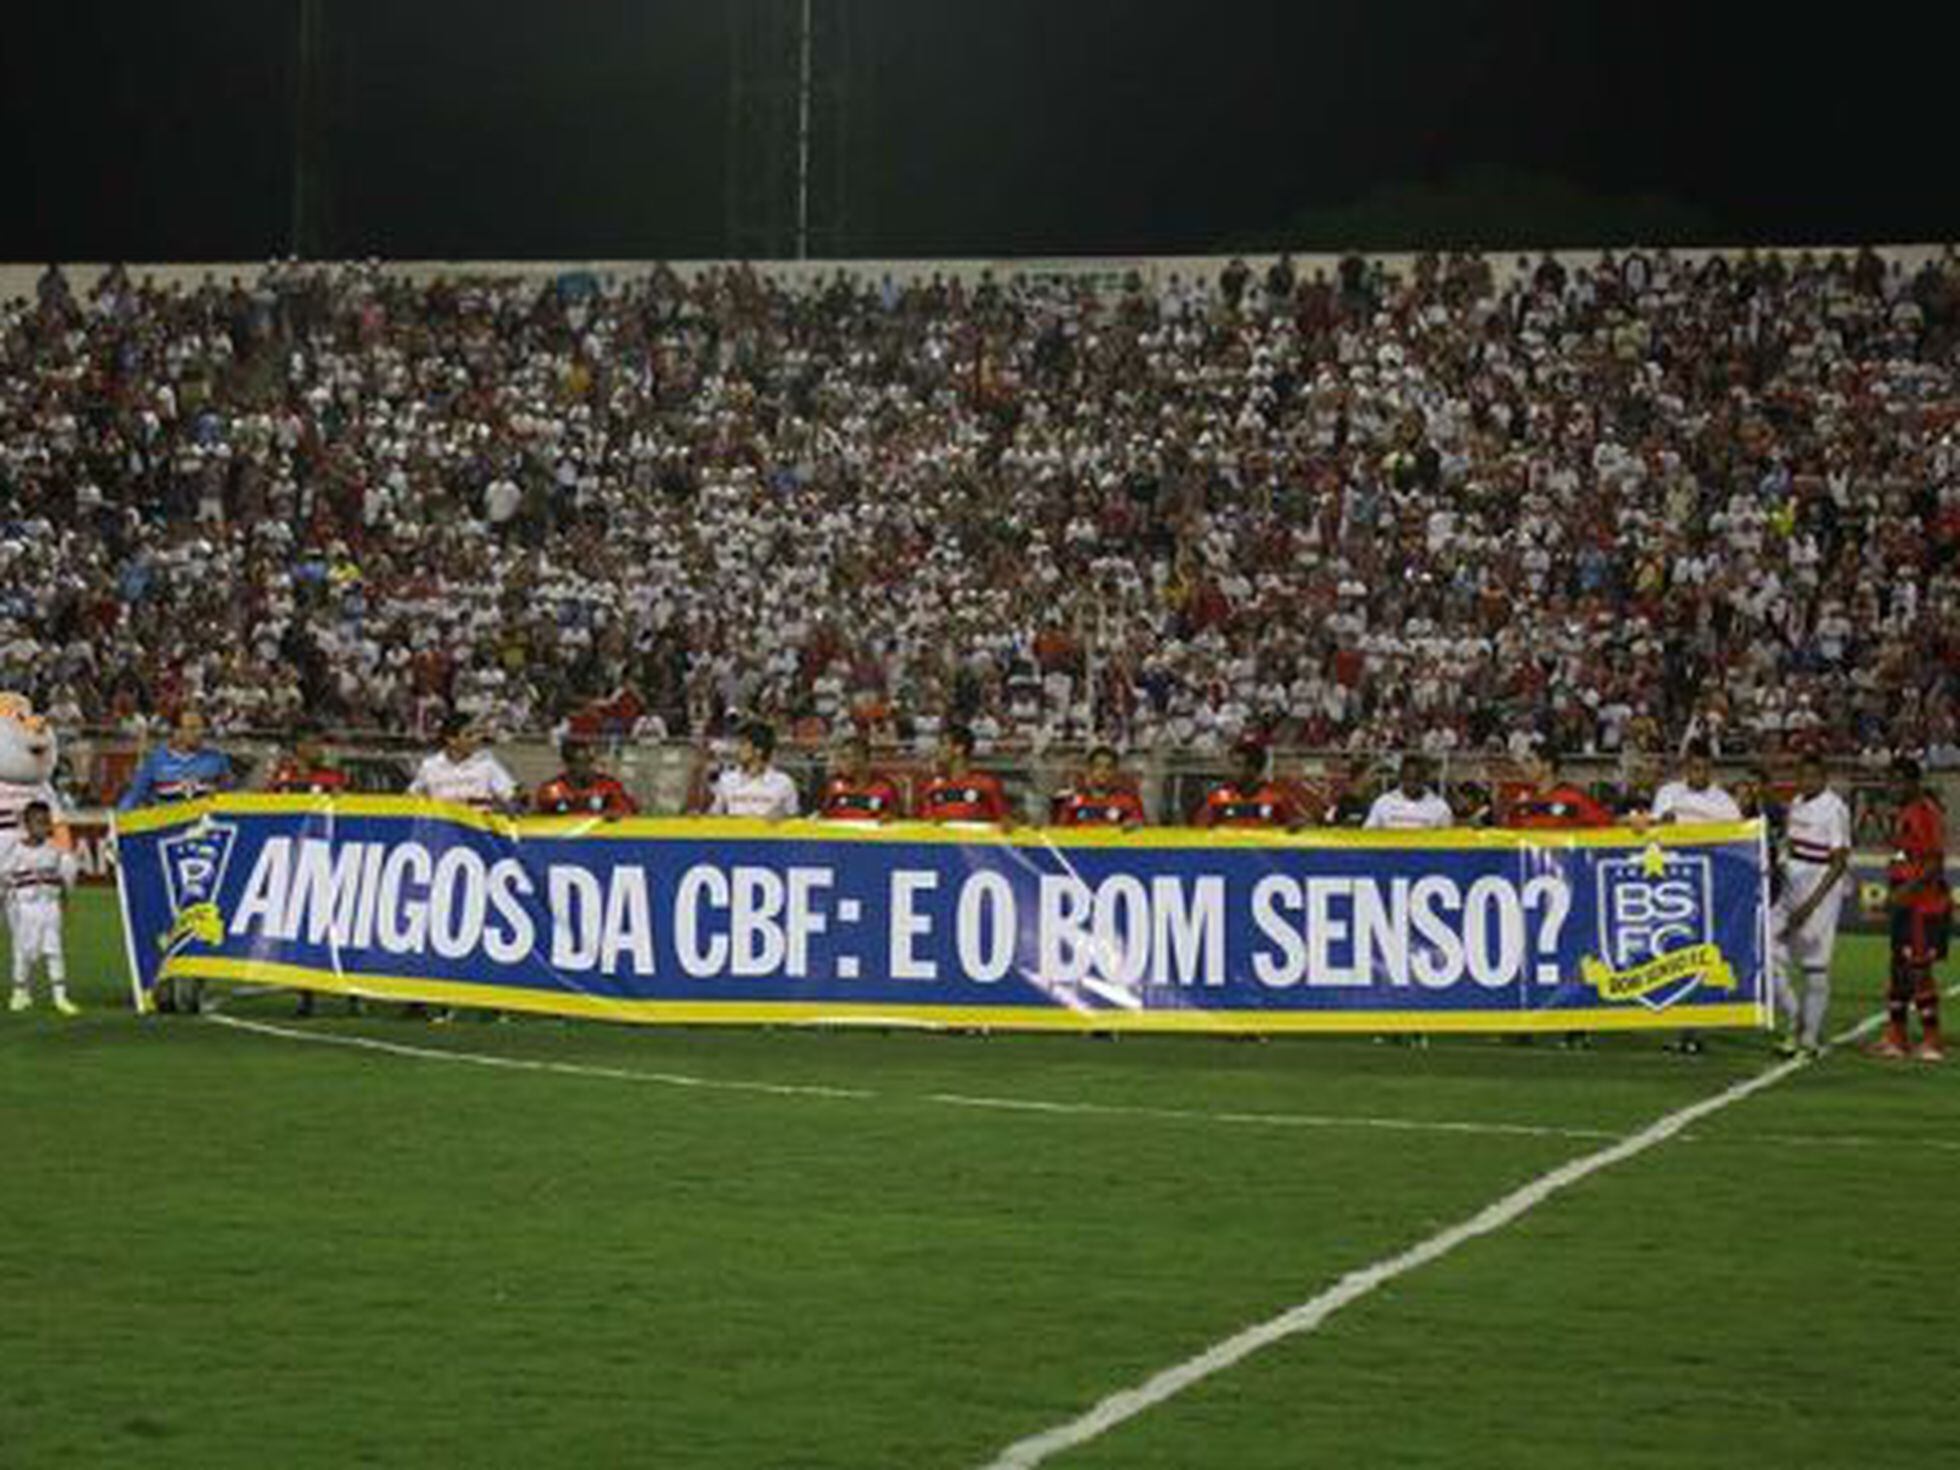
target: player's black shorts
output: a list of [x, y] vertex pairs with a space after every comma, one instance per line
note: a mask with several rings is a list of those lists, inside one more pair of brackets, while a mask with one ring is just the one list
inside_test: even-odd
[[1952, 922], [1951, 909], [1937, 914], [1929, 914], [1896, 906], [1891, 913], [1891, 944], [1895, 957], [1910, 963], [1937, 963], [1946, 959], [1949, 951]]

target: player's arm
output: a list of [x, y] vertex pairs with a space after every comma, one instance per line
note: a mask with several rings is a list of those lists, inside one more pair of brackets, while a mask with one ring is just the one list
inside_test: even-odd
[[151, 803], [155, 781], [155, 769], [159, 751], [152, 751], [139, 763], [128, 784], [117, 802], [117, 809], [123, 811], [134, 811]]
[[989, 819], [1004, 828], [1011, 828], [1016, 825], [1015, 817], [1006, 797], [1004, 788], [997, 778], [984, 788], [989, 815]]
[[1909, 816], [1898, 836], [1898, 851], [1912, 865], [1912, 874], [1894, 888], [1894, 901], [1908, 901], [1918, 898], [1922, 892], [1936, 889], [1942, 880], [1943, 835], [1930, 820], [1913, 820]]
[[778, 821], [795, 819], [800, 814], [800, 794], [794, 781], [784, 775], [771, 819]]
[[498, 761], [492, 758], [489, 781], [494, 804], [499, 811], [510, 813], [521, 813], [524, 807], [524, 793], [508, 770]]

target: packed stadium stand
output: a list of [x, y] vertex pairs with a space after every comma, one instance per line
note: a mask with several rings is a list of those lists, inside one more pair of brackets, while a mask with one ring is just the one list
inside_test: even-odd
[[757, 714], [812, 742], [856, 726], [912, 748], [957, 717], [997, 750], [1109, 737], [1129, 750], [1223, 751], [1245, 737], [1322, 750], [1489, 751], [1543, 738], [1571, 751], [1671, 750], [1692, 733], [1750, 752], [1816, 746], [1845, 759], [1923, 750], [1935, 768], [1960, 764], [1960, 259], [1861, 252], [1674, 256], [1662, 250], [1498, 262], [1475, 255], [1079, 274], [837, 270], [788, 279], [747, 268], [415, 276], [380, 265], [271, 265], [252, 277], [149, 280], [141, 269], [45, 274], [0, 314], [0, 685], [25, 690], [65, 728], [131, 729], [195, 698], [221, 733], [278, 729], [304, 711], [346, 731], [424, 735], [453, 707], [511, 734], [573, 727], [648, 740], [710, 738]]

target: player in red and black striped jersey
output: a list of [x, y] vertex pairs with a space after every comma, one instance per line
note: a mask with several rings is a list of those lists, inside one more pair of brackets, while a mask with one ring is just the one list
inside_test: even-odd
[[841, 749], [838, 764], [822, 786], [817, 805], [817, 815], [825, 820], [866, 822], [888, 821], [903, 815], [903, 800], [896, 784], [872, 768], [870, 741], [861, 734], [850, 738]]
[[[1897, 1058], [1913, 1055], [1934, 1063], [1945, 1059], [1939, 1021], [1939, 992], [1933, 969], [1948, 954], [1953, 904], [1944, 864], [1945, 834], [1944, 813], [1937, 799], [1922, 786], [1919, 762], [1902, 756], [1892, 765], [1899, 802], [1893, 833], [1893, 854], [1888, 868], [1892, 955], [1885, 1036], [1872, 1048], [1880, 1057]], [[1915, 1008], [1919, 1014], [1922, 1036], [1917, 1052], [1907, 1052], [1908, 1015]]]
[[1247, 742], [1237, 747], [1235, 775], [1210, 792], [1194, 817], [1195, 825], [1207, 828], [1286, 829], [1301, 825], [1301, 814], [1292, 793], [1267, 777], [1267, 751], [1255, 742]]
[[[329, 797], [344, 794], [350, 788], [347, 772], [326, 760], [318, 726], [309, 723], [300, 725], [294, 732], [287, 752], [280, 757], [266, 776], [266, 791], [277, 794], [303, 794]], [[303, 1017], [314, 1015], [316, 1000], [314, 991], [301, 989], [298, 993], [295, 1015]], [[360, 999], [350, 995], [347, 1002], [349, 1014], [360, 1014]]]
[[295, 732], [288, 752], [275, 763], [266, 780], [266, 791], [283, 794], [338, 795], [347, 791], [349, 780], [346, 771], [326, 761], [317, 727], [304, 726]]
[[591, 741], [574, 738], [565, 740], [561, 747], [562, 771], [537, 789], [534, 800], [536, 812], [552, 815], [592, 815], [609, 819], [630, 816], [638, 812], [637, 804], [617, 779], [597, 769]]
[[1144, 810], [1133, 784], [1121, 775], [1116, 750], [1106, 745], [1091, 750], [1083, 777], [1075, 787], [1058, 793], [1053, 803], [1053, 821], [1060, 826], [1141, 826], [1146, 820]]
[[1527, 830], [1572, 830], [1613, 826], [1616, 820], [1612, 812], [1577, 785], [1561, 777], [1559, 752], [1550, 749], [1529, 753], [1521, 763], [1528, 789], [1510, 796], [1503, 826]]
[[971, 731], [963, 725], [948, 725], [942, 735], [939, 747], [939, 770], [919, 789], [915, 815], [924, 820], [938, 822], [969, 822], [1007, 824], [1011, 817], [1003, 788], [996, 777], [971, 767], [975, 741]]

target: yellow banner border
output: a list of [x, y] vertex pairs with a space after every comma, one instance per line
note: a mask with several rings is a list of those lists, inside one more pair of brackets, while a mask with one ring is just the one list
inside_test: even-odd
[[438, 821], [521, 840], [727, 840], [1152, 849], [1346, 849], [1510, 851], [1581, 848], [1637, 849], [1686, 847], [1761, 840], [1762, 822], [1659, 826], [1640, 833], [1625, 827], [1560, 831], [1467, 828], [1416, 833], [1309, 827], [1298, 832], [1159, 826], [1132, 829], [1029, 826], [1000, 828], [985, 824], [934, 824], [908, 820], [886, 824], [795, 819], [781, 821], [707, 816], [635, 817], [609, 821], [591, 817], [505, 817], [469, 807], [411, 797], [224, 794], [192, 802], [113, 813], [117, 833], [135, 835], [192, 825], [209, 817], [323, 814]]
[[290, 964], [180, 955], [162, 966], [162, 976], [284, 986], [376, 999], [646, 1024], [880, 1026], [1068, 1032], [1228, 1033], [1232, 1034], [1545, 1033], [1762, 1026], [1762, 1013], [1754, 1004], [1681, 1004], [1656, 1013], [1639, 1007], [1620, 1010], [1474, 1011], [1391, 1010], [1307, 1012], [1180, 1009], [1080, 1012], [1065, 1007], [908, 1005], [876, 1002], [784, 1002], [633, 1000], [579, 993], [368, 974], [343, 974]]

